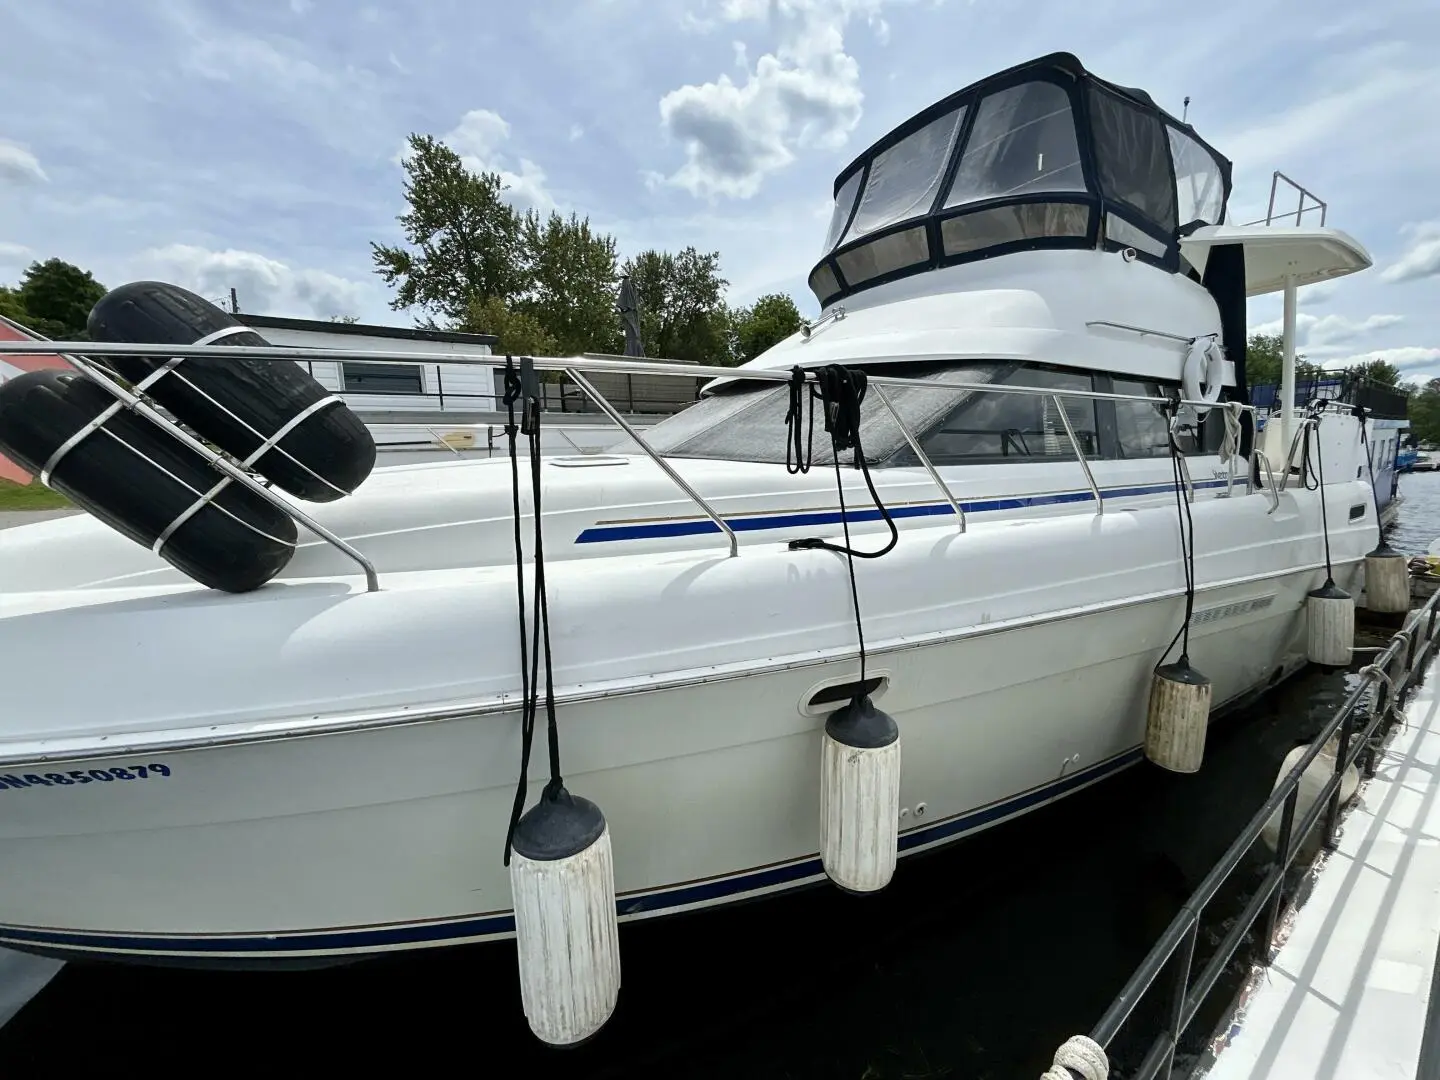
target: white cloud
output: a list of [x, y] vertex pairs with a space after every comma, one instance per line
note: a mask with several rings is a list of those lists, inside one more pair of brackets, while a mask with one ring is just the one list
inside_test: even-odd
[[1347, 367], [1379, 360], [1390, 363], [1403, 372], [1440, 365], [1440, 348], [1412, 346], [1376, 350], [1347, 357], [1340, 361], [1337, 366]]
[[35, 154], [22, 145], [0, 138], [0, 181], [9, 180], [19, 183], [48, 181], [48, 177], [41, 166]]
[[1320, 281], [1297, 289], [1297, 302], [1300, 307], [1321, 305], [1326, 303], [1333, 298], [1339, 286], [1339, 282], [1333, 281]]
[[0, 260], [22, 260], [31, 254], [31, 249], [24, 245], [12, 242], [0, 241]]
[[[833, 150], [843, 145], [860, 120], [863, 100], [858, 62], [845, 50], [844, 31], [852, 16], [862, 13], [876, 21], [883, 0], [722, 0], [719, 17], [728, 22], [768, 18], [780, 33], [776, 49], [761, 56], [738, 83], [723, 73], [711, 82], [684, 85], [664, 95], [659, 103], [662, 128], [685, 149], [686, 161], [668, 180], [696, 196], [750, 198], [758, 192], [766, 176], [792, 163], [798, 151], [809, 149]], [[888, 34], [888, 24], [872, 22], [878, 35]], [[737, 48], [736, 61], [746, 58]]]
[[132, 261], [138, 276], [147, 276], [171, 281], [209, 298], [228, 296], [229, 288], [236, 288], [241, 310], [264, 314], [325, 317], [354, 313], [363, 305], [367, 286], [318, 269], [293, 269], [281, 261], [253, 252], [231, 249], [216, 251], [185, 244], [173, 244], [144, 251]]
[[289, 0], [289, 5], [292, 12], [297, 15], [304, 15], [313, 8], [313, 0]]
[[518, 209], [533, 209], [544, 212], [555, 209], [557, 204], [548, 189], [546, 174], [540, 166], [528, 158], [520, 157], [515, 169], [510, 168], [501, 147], [510, 137], [511, 127], [499, 114], [487, 109], [476, 109], [465, 113], [458, 125], [441, 140], [458, 153], [468, 169], [497, 173], [506, 188], [503, 197]]
[[580, 124], [576, 123], [571, 125], [568, 135], [569, 141], [573, 142], [577, 141], [585, 135], [585, 130]]
[[1318, 144], [1332, 146], [1336, 132], [1350, 128], [1416, 93], [1431, 94], [1436, 89], [1432, 72], [1428, 68], [1409, 70], [1382, 69], [1366, 79], [1338, 86], [1331, 93], [1318, 95], [1302, 104], [1231, 134], [1216, 135], [1214, 143], [1238, 165], [1284, 161]]
[[[1338, 314], [1319, 316], [1299, 311], [1296, 316], [1296, 330], [1297, 348], [1306, 350], [1313, 355], [1333, 354], [1340, 345], [1403, 322], [1405, 317], [1397, 314], [1373, 314], [1361, 319], [1354, 319]], [[1250, 328], [1252, 333], [1280, 334], [1284, 326], [1279, 319]]]
[[1380, 273], [1382, 281], [1396, 283], [1440, 275], [1440, 220], [1405, 227], [1404, 231], [1414, 236], [1411, 244], [1398, 260]]

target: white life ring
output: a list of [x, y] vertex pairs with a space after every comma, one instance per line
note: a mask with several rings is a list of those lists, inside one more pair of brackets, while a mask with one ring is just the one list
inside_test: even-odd
[[[1215, 337], [1197, 338], [1191, 345], [1184, 366], [1182, 376], [1182, 390], [1186, 400], [1214, 403], [1219, 400], [1223, 387], [1225, 357], [1223, 349]], [[1195, 406], [1196, 413], [1202, 417], [1209, 411], [1207, 406]]]

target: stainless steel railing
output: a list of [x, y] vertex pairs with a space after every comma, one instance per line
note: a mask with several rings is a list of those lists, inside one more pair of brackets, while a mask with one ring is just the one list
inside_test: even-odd
[[[170, 345], [43, 341], [35, 342], [0, 342], [0, 355], [63, 355], [83, 375], [101, 386], [125, 406], [200, 454], [228, 479], [242, 484], [361, 566], [370, 589], [379, 588], [375, 568], [363, 554], [257, 480], [245, 465], [214, 451], [148, 403], [142, 394], [132, 393], [92, 358], [163, 355], [178, 361], [191, 358], [250, 359], [270, 362], [388, 364], [497, 366], [498, 358], [490, 354], [438, 353], [261, 346]], [[721, 367], [629, 359], [584, 357], [533, 358], [537, 370], [562, 372], [617, 425], [725, 535], [731, 557], [739, 554], [738, 538], [723, 516], [605, 398], [584, 375], [594, 373], [787, 383], [791, 377], [789, 370]], [[900, 429], [909, 447], [956, 515], [959, 531], [967, 527], [962, 505], [885, 392], [886, 387], [904, 387], [1050, 398], [1057, 408], [1068, 441], [1100, 516], [1104, 511], [1104, 496], [1061, 399], [1138, 402], [1164, 406], [1212, 407], [1213, 403], [1148, 396], [938, 379], [920, 379], [870, 373], [868, 381]], [[1184, 474], [1187, 493], [1194, 499], [1187, 468]]]

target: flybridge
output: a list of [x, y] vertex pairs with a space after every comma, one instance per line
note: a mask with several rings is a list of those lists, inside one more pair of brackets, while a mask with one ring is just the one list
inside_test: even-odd
[[1071, 53], [1055, 53], [988, 77], [932, 105], [878, 141], [841, 172], [835, 183], [835, 207], [822, 258], [810, 274], [810, 285], [823, 306], [856, 291], [925, 270], [1024, 250], [1078, 248], [1132, 249], [1139, 258], [1175, 272], [1180, 269], [1180, 238], [1201, 227], [1222, 224], [1231, 187], [1231, 165], [1189, 126], [1160, 109], [1143, 90], [1121, 87], [1091, 75]]

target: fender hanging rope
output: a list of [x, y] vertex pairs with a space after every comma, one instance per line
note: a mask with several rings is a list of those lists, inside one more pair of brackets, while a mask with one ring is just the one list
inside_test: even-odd
[[1371, 488], [1377, 502], [1377, 518], [1376, 522], [1378, 549], [1386, 546], [1383, 523], [1381, 522], [1378, 506], [1379, 493], [1375, 489], [1375, 476], [1372, 449], [1369, 443], [1366, 428], [1366, 412], [1363, 406], [1357, 404], [1354, 408], [1352, 414], [1359, 420], [1361, 440], [1366, 459]]
[[[543, 545], [543, 526], [541, 508], [540, 385], [531, 357], [522, 357], [517, 368], [514, 359], [507, 354], [504, 381], [504, 399], [509, 417], [506, 427], [511, 465], [514, 535], [519, 616], [522, 695], [521, 724], [521, 767], [505, 843], [504, 864], [509, 866], [515, 829], [522, 815], [528, 792], [528, 771], [539, 707], [539, 664], [542, 648], [545, 662], [545, 703], [549, 749], [550, 778], [540, 797], [554, 799], [564, 790], [561, 773]], [[529, 458], [535, 535], [534, 540], [535, 583], [529, 644], [527, 638], [519, 471], [516, 434], [526, 435]], [[515, 402], [521, 401], [521, 423], [515, 424]]]
[[1189, 498], [1186, 493], [1181, 463], [1181, 453], [1175, 433], [1175, 426], [1179, 413], [1179, 402], [1172, 401], [1166, 410], [1171, 414], [1168, 435], [1177, 505], [1177, 515], [1180, 527], [1186, 588], [1184, 622], [1161, 655], [1156, 670], [1161, 666], [1177, 642], [1182, 642], [1180, 663], [1188, 666], [1189, 631], [1192, 619], [1195, 591], [1195, 556], [1193, 520]]
[[1327, 572], [1327, 582], [1333, 584], [1333, 572], [1328, 524], [1328, 514], [1324, 489], [1323, 448], [1319, 446], [1318, 436], [1321, 418], [1321, 413], [1318, 408], [1313, 418], [1313, 426], [1307, 422], [1305, 430], [1303, 459], [1306, 475], [1310, 472], [1310, 454], [1312, 442], [1312, 426], [1316, 451], [1316, 464], [1315, 473], [1318, 479], [1316, 485], [1311, 485], [1307, 477], [1304, 483], [1306, 490], [1319, 491], [1326, 568]]
[[[844, 544], [836, 545], [819, 538], [807, 538], [790, 541], [789, 550], [824, 549], [845, 555], [859, 647], [860, 683], [863, 692], [866, 677], [867, 657], [854, 563], [854, 558], [875, 559], [889, 553], [898, 543], [898, 529], [878, 494], [865, 457], [861, 439], [861, 407], [867, 388], [866, 373], [839, 365], [831, 365], [817, 371], [818, 395], [823, 405], [826, 431], [830, 434]], [[855, 467], [861, 471], [872, 500], [889, 530], [890, 538], [883, 547], [875, 551], [856, 550], [852, 545], [840, 461], [841, 451], [852, 447]], [[786, 414], [787, 435], [787, 469], [793, 473], [808, 472], [813, 456], [814, 401], [817, 391], [812, 387], [809, 405], [806, 453], [802, 456], [799, 428], [805, 383], [805, 371], [797, 365], [792, 371], [790, 383], [790, 407]], [[795, 466], [791, 467], [791, 452], [795, 455]]]

